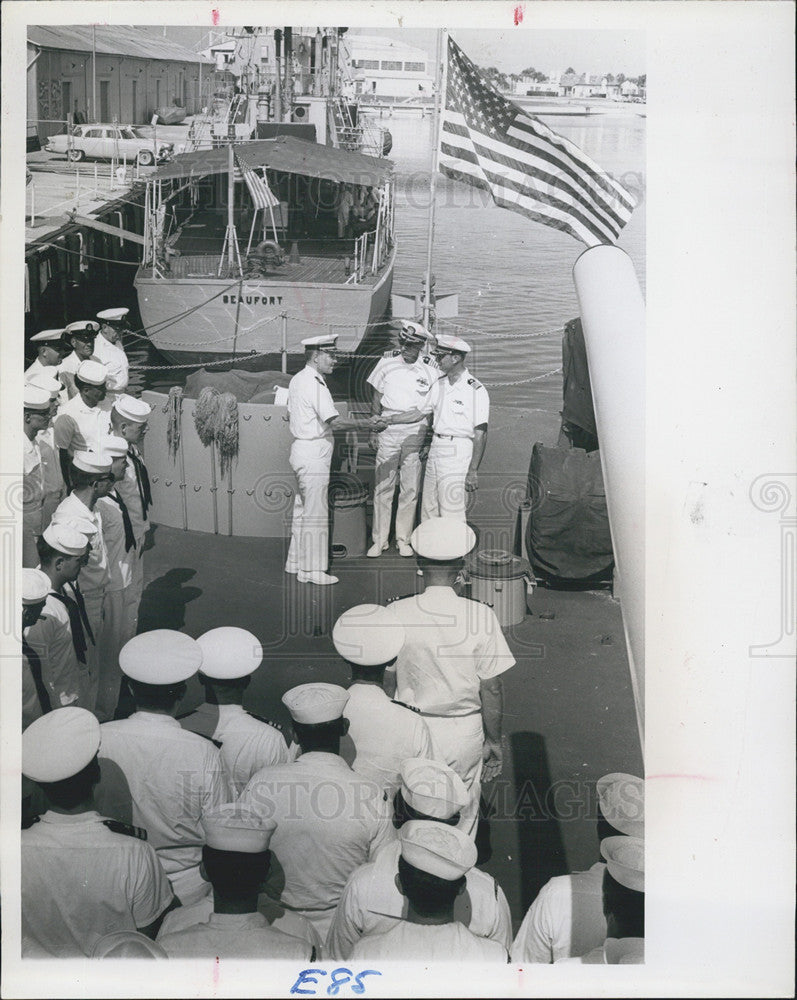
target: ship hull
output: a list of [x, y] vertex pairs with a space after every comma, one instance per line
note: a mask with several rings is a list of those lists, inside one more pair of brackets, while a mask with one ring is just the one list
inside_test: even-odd
[[238, 279], [207, 277], [159, 278], [146, 269], [139, 269], [134, 282], [144, 329], [156, 349], [172, 363], [190, 364], [229, 361], [251, 369], [268, 368], [286, 343], [288, 354], [301, 354], [301, 339], [329, 332], [337, 333], [339, 350], [355, 352], [368, 331], [383, 318], [390, 303], [396, 247], [378, 275], [358, 284], [283, 281], [276, 279]]

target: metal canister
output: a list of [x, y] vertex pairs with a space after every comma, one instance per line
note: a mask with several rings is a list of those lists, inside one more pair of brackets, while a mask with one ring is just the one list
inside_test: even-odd
[[528, 602], [531, 597], [535, 583], [534, 574], [528, 561], [503, 550], [484, 550], [471, 554], [465, 566], [471, 589], [470, 597], [492, 607], [502, 627], [519, 624], [524, 620]]

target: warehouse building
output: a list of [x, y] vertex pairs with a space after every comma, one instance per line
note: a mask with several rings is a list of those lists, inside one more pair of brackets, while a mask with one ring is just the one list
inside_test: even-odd
[[85, 121], [118, 122], [126, 124], [148, 123], [156, 108], [178, 105], [191, 115], [207, 104], [213, 87], [214, 62], [162, 36], [159, 29], [114, 25], [80, 26], [32, 26], [28, 28], [27, 114], [29, 131], [35, 129], [40, 140], [64, 131], [68, 114], [77, 112]]
[[430, 99], [434, 92], [434, 62], [424, 50], [393, 39], [377, 36], [349, 34], [344, 41], [350, 57], [351, 75], [355, 94], [389, 100], [397, 100], [413, 98]]

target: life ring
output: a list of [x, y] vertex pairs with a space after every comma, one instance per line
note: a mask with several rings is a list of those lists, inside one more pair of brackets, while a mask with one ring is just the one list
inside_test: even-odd
[[285, 254], [283, 250], [275, 240], [264, 240], [257, 245], [252, 252], [251, 256], [254, 256], [264, 261], [278, 266], [284, 264], [285, 260]]

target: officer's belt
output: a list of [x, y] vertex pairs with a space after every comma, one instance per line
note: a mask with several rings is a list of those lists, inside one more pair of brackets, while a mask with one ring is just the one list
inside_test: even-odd
[[481, 709], [475, 709], [469, 712], [459, 714], [445, 713], [432, 713], [419, 710], [422, 717], [431, 718], [448, 718], [452, 719], [456, 718], [459, 719], [481, 714]]
[[472, 439], [465, 435], [456, 436], [454, 435], [441, 434], [437, 432], [434, 432], [434, 436], [439, 438], [451, 440], [457, 439], [466, 440], [470, 440]]

